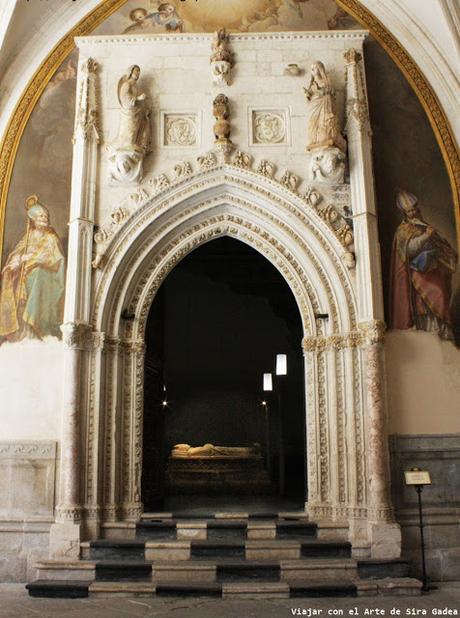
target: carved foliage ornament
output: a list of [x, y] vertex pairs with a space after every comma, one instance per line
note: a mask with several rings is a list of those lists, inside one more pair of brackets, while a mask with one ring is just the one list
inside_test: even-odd
[[[315, 187], [307, 186], [301, 197], [309, 206], [313, 207], [326, 222], [347, 251], [342, 258], [348, 269], [355, 268], [355, 258], [352, 252], [352, 247], [354, 240], [352, 227], [347, 223], [348, 218], [331, 205], [326, 205], [320, 208], [316, 207], [323, 201], [323, 197]], [[105, 247], [119, 225], [130, 216], [131, 212], [146, 203], [150, 198], [149, 194], [143, 189], [139, 188], [126, 199], [122, 200], [112, 212], [110, 221], [96, 230], [94, 237], [96, 245], [95, 256], [93, 260], [93, 267], [98, 269], [102, 264]], [[198, 170], [201, 172], [211, 170], [219, 164], [228, 163], [228, 156], [233, 148], [231, 141], [216, 144], [216, 150], [197, 157]], [[298, 196], [297, 190], [300, 180], [296, 175], [289, 171], [285, 171], [281, 178], [275, 181]], [[349, 202], [349, 191], [342, 191], [348, 187], [344, 185], [338, 185], [333, 188], [332, 196], [334, 203], [338, 202], [340, 210], [344, 210]], [[190, 162], [180, 161], [174, 167], [174, 174], [173, 183], [178, 182], [194, 173]], [[153, 196], [171, 187], [171, 182], [165, 174], [161, 174], [147, 183], [153, 188]], [[242, 151], [237, 151], [232, 164], [247, 171], [251, 171], [253, 160], [252, 156]], [[274, 179], [276, 168], [275, 164], [265, 159], [261, 159], [255, 172], [270, 179]]]

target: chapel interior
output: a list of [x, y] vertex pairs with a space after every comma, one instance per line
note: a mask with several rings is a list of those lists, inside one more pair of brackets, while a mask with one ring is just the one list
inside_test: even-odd
[[[243, 243], [229, 238], [221, 238], [207, 243], [184, 258], [163, 283], [153, 304], [147, 324], [144, 403], [144, 419], [143, 500], [146, 510], [180, 510], [180, 505], [188, 511], [192, 500], [195, 508], [205, 511], [220, 504], [259, 511], [279, 507], [296, 509], [305, 502], [303, 386], [301, 354], [297, 344], [301, 337], [300, 319], [294, 298], [282, 277], [265, 258]], [[238, 471], [230, 486], [223, 480], [214, 484], [206, 483], [178, 487], [174, 478], [166, 480], [168, 460], [174, 445], [181, 442], [196, 446], [208, 443], [230, 447], [259, 445], [263, 461], [260, 465], [269, 473], [249, 485], [245, 469]], [[283, 427], [280, 432], [279, 402], [274, 391], [263, 391], [263, 373], [273, 371], [276, 353], [281, 351], [288, 355], [289, 371], [284, 378], [282, 406]], [[283, 441], [281, 452], [284, 460], [283, 487], [281, 491], [279, 477], [280, 435]]]

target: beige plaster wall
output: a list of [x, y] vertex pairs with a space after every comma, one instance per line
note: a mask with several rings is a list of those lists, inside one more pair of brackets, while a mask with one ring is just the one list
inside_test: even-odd
[[442, 341], [437, 335], [420, 331], [394, 331], [387, 334], [385, 343], [389, 418], [389, 434], [439, 434], [460, 432], [460, 350], [450, 342]]
[[26, 340], [15, 344], [5, 343], [0, 348], [0, 405], [1, 409], [0, 420], [0, 434], [2, 440], [23, 439], [59, 439], [62, 407], [62, 391], [63, 387], [61, 371], [63, 359], [63, 343], [51, 337], [44, 341]]

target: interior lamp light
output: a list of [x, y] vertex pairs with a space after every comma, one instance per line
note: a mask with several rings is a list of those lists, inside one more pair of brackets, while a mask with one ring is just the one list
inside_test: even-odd
[[287, 355], [285, 354], [277, 354], [276, 357], [276, 375], [279, 376], [283, 376], [287, 375]]
[[272, 375], [271, 373], [264, 373], [263, 376], [263, 390], [266, 391], [271, 391], [273, 390], [273, 386]]

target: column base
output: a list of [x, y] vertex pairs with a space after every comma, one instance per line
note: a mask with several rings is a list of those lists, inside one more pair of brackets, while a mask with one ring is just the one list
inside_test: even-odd
[[353, 518], [349, 520], [349, 540], [352, 544], [352, 557], [358, 559], [369, 558], [371, 555], [371, 549], [370, 545], [367, 520], [363, 518]]
[[395, 559], [401, 557], [401, 532], [399, 524], [396, 523], [381, 522], [377, 523], [369, 523], [369, 534], [371, 542], [371, 558], [390, 559]]
[[64, 522], [62, 523], [55, 523], [51, 525], [49, 540], [50, 538], [49, 552], [50, 558], [55, 559], [77, 560], [80, 556], [81, 528], [81, 524], [72, 522]]

